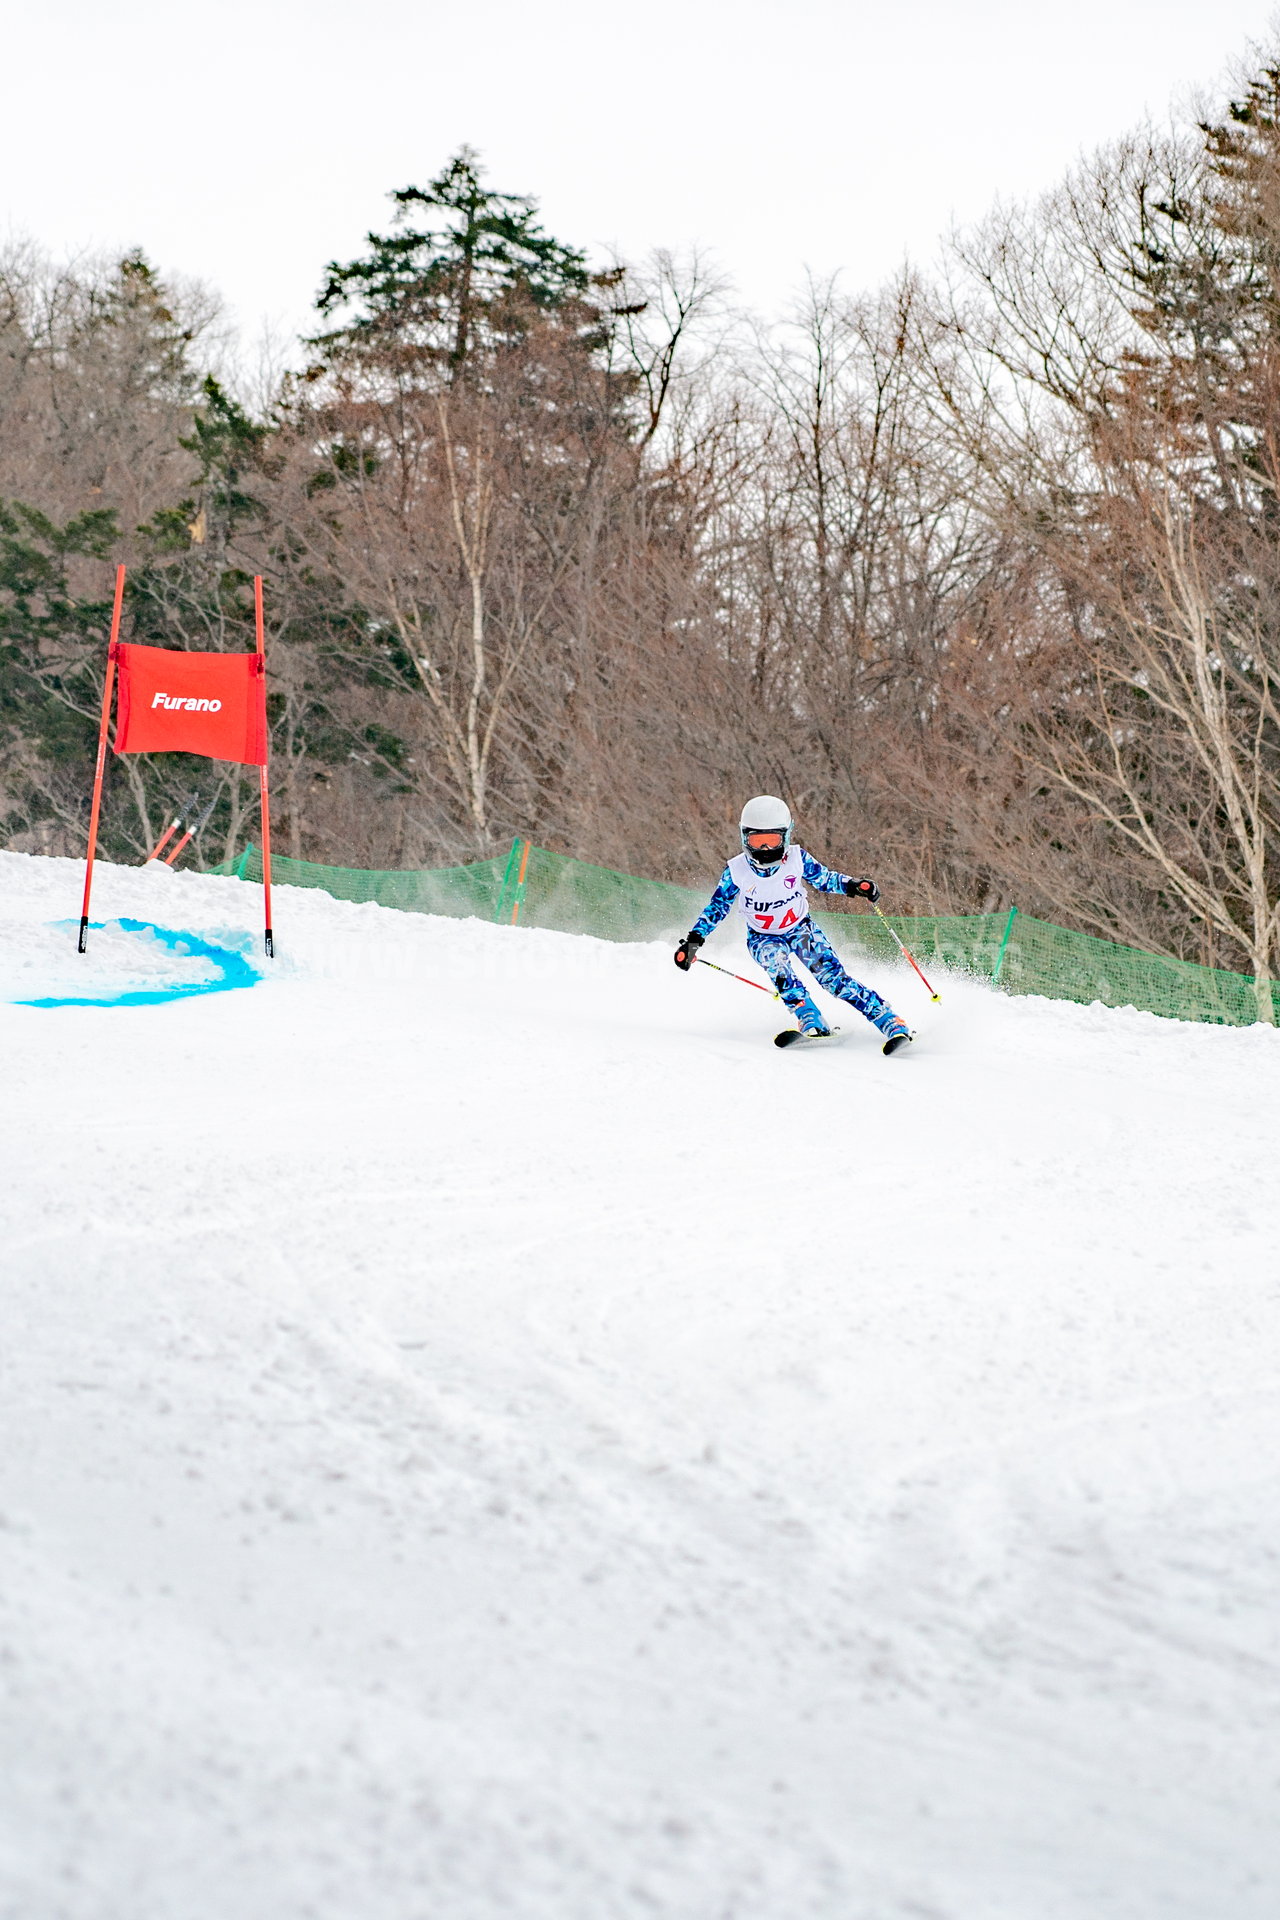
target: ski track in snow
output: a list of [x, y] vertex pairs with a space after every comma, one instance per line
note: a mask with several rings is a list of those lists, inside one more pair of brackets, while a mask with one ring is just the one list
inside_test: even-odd
[[[908, 974], [870, 970], [921, 1038], [891, 1061], [855, 1014], [839, 1049], [775, 1050], [776, 1007], [707, 971], [678, 975], [667, 950], [393, 913], [279, 888], [276, 961], [259, 988], [149, 1008], [0, 1008], [7, 1072], [0, 1478], [0, 1914], [7, 1920], [1091, 1920], [1273, 1920], [1280, 1907], [1280, 1387], [1279, 1033], [1176, 1025], [1139, 1013], [997, 997], [957, 980], [935, 1010]], [[8, 998], [174, 967], [98, 934], [86, 960], [66, 951], [81, 886], [77, 863], [0, 854], [0, 979]], [[100, 867], [94, 917], [132, 916], [250, 952], [262, 895], [231, 879]]]

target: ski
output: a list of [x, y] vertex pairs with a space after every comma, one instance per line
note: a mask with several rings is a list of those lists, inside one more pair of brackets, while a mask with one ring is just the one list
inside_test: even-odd
[[[792, 1029], [777, 1034], [774, 1039], [775, 1046], [784, 1049], [800, 1043], [818, 1042], [833, 1039], [839, 1036], [841, 1029], [837, 1027], [825, 1033], [809, 1032]], [[891, 1035], [885, 1042], [881, 1051], [887, 1056], [892, 1055], [896, 1050], [915, 1039], [914, 1032], [905, 1031]]]

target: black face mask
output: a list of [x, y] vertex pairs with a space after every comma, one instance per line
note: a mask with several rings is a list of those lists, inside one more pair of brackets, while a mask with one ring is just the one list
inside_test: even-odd
[[748, 844], [745, 850], [752, 863], [759, 867], [770, 867], [780, 865], [785, 856], [786, 848], [780, 844], [775, 847], [766, 849], [754, 848]]

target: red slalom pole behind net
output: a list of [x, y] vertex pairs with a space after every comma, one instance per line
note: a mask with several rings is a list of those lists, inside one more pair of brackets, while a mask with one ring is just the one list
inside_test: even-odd
[[176, 818], [153, 848], [147, 857], [147, 863], [158, 859], [164, 848], [178, 830], [182, 823], [180, 818]]
[[114, 599], [95, 773], [95, 778], [88, 838], [86, 869], [78, 943], [78, 952], [86, 953], [91, 889], [105, 767], [105, 759], [114, 685], [126, 566], [120, 563], [117, 568]]
[[271, 894], [271, 858], [268, 773], [269, 736], [266, 725], [265, 656], [265, 637], [262, 576], [255, 576], [254, 585], [257, 650], [260, 663], [260, 695], [263, 711], [263, 758], [260, 764], [260, 788], [265, 927], [264, 942], [266, 955], [274, 958]]
[[217, 798], [216, 793], [197, 818], [190, 822], [181, 838], [166, 858], [165, 863], [172, 868], [183, 849], [203, 830], [215, 808]]

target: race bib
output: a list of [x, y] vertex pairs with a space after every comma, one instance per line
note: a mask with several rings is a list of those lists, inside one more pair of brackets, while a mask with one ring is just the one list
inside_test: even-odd
[[739, 904], [750, 928], [759, 933], [787, 934], [807, 918], [809, 911], [803, 876], [803, 862], [801, 849], [793, 847], [787, 853], [776, 872], [766, 877], [757, 874], [744, 853], [729, 860], [729, 871], [739, 890]]

